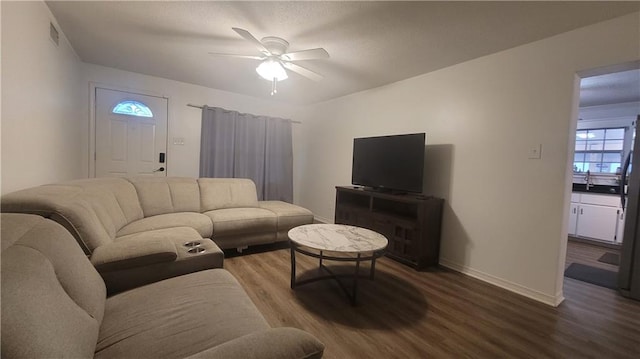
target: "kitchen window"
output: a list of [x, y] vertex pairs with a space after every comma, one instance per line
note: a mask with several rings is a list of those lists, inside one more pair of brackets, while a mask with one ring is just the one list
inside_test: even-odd
[[625, 128], [620, 128], [608, 128], [581, 130], [576, 131], [576, 137], [574, 161], [573, 169], [574, 173], [583, 173], [587, 171], [591, 173], [606, 173], [615, 174], [621, 171], [624, 150]]

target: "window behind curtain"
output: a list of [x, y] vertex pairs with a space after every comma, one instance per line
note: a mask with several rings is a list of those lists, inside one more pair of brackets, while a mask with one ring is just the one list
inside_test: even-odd
[[202, 120], [200, 161], [200, 177], [237, 178], [249, 178], [255, 182], [259, 200], [280, 200], [292, 203], [293, 199], [293, 162], [291, 120], [240, 113], [219, 108], [211, 108], [204, 106]]

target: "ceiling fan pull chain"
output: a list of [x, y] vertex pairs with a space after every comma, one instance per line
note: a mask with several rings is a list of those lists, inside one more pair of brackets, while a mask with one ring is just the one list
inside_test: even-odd
[[271, 93], [272, 97], [276, 92], [277, 94], [276, 82], [277, 84], [277, 78], [274, 77], [273, 80], [272, 85], [272, 89]]

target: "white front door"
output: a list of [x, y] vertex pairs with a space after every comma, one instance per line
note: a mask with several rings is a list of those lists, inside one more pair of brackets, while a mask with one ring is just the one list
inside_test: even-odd
[[96, 122], [96, 130], [95, 177], [111, 176], [128, 177], [142, 175], [166, 176], [167, 118], [168, 99], [164, 98], [101, 88], [96, 88], [95, 114]]

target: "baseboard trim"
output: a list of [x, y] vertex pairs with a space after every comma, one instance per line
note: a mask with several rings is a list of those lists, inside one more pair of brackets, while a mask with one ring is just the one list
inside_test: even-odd
[[571, 241], [588, 244], [601, 247], [620, 250], [622, 246], [620, 243], [616, 243], [606, 242], [594, 239], [591, 239], [586, 237], [582, 237], [568, 236], [568, 240]]
[[464, 274], [515, 293], [543, 303], [551, 306], [556, 307], [564, 300], [562, 293], [558, 293], [554, 296], [517, 284], [466, 266], [441, 258], [438, 263], [442, 266]]

